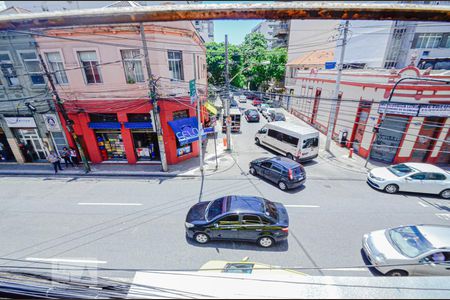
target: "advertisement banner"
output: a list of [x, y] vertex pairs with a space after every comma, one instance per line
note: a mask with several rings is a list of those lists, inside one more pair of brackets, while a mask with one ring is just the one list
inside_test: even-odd
[[433, 117], [431, 116], [438, 117], [450, 117], [450, 104], [428, 104], [426, 105], [421, 105], [418, 116], [429, 117]]
[[53, 132], [57, 132], [61, 131], [60, 125], [59, 125], [56, 114], [44, 114], [44, 120], [48, 131]]
[[36, 126], [36, 122], [35, 124], [34, 118], [30, 117], [5, 117], [4, 119], [6, 122], [8, 127], [11, 128], [35, 128]]
[[[412, 116], [417, 116], [419, 109], [420, 106], [417, 104], [401, 103], [395, 102], [391, 102], [387, 107], [386, 113], [389, 114], [403, 115]], [[387, 102], [383, 101], [385, 102], [381, 102], [378, 109], [378, 113], [384, 113], [384, 112], [386, 108]]]

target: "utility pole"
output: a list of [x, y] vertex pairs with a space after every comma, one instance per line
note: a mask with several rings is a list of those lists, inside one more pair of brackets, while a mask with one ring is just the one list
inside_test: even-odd
[[149, 56], [145, 34], [144, 25], [141, 23], [139, 27], [143, 46], [145, 61], [149, 83], [148, 82], [149, 87], [150, 95], [152, 105], [153, 119], [153, 123], [152, 125], [154, 130], [157, 134], [158, 143], [160, 154], [162, 169], [164, 172], [168, 172], [168, 168], [163, 138], [158, 106], [158, 103], [156, 89], [156, 81], [152, 76], [150, 63]]
[[226, 129], [227, 149], [225, 150], [231, 150], [231, 125], [229, 121], [228, 123], [228, 119], [230, 116], [230, 89], [229, 72], [228, 51], [228, 37], [229, 36], [225, 35], [225, 76], [226, 92], [225, 111]]
[[343, 30], [343, 37], [341, 40], [341, 46], [342, 48], [338, 65], [338, 69], [334, 94], [332, 99], [333, 99], [330, 115], [328, 128], [326, 141], [325, 148], [326, 151], [330, 152], [330, 145], [332, 137], [334, 130], [334, 125], [336, 117], [337, 104], [339, 95], [341, 76], [342, 75], [343, 63], [345, 53], [345, 49], [349, 24], [349, 20], [346, 20]]
[[55, 96], [56, 100], [56, 104], [63, 117], [67, 128], [72, 137], [75, 144], [80, 154], [84, 167], [85, 173], [91, 172], [90, 166], [86, 158], [82, 147], [79, 141], [78, 137], [73, 128], [73, 121], [69, 117], [67, 113], [56, 89], [52, 77], [48, 71], [48, 69], [38, 48], [38, 44], [36, 43], [36, 47], [38, 55], [40, 62], [43, 67], [46, 76], [50, 84], [52, 91]]
[[[195, 54], [193, 54], [194, 77], [193, 86], [193, 90], [189, 92], [192, 93], [191, 97], [195, 97], [196, 98], [197, 110], [198, 132], [198, 139], [199, 159], [200, 171], [203, 176], [203, 159], [202, 138], [203, 128], [202, 126], [200, 110], [200, 98], [197, 93], [196, 84], [196, 63]], [[191, 90], [191, 85], [190, 88]], [[192, 104], [192, 99], [191, 102]]]

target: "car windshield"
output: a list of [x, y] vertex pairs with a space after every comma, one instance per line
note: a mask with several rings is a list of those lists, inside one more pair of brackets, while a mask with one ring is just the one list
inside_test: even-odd
[[250, 110], [248, 114], [251, 115], [256, 115], [259, 113], [255, 110]]
[[214, 201], [211, 202], [207, 208], [206, 219], [209, 221], [215, 218], [223, 212], [225, 210], [223, 209], [225, 197], [214, 200]]
[[426, 239], [417, 226], [408, 226], [396, 228], [389, 230], [389, 235], [391, 242], [399, 252], [406, 256], [411, 258], [416, 257], [426, 252], [427, 252], [433, 248], [432, 244]]
[[405, 164], [400, 164], [389, 167], [387, 169], [395, 175], [401, 177], [399, 176], [403, 176], [413, 172], [417, 170], [413, 168], [408, 166]]

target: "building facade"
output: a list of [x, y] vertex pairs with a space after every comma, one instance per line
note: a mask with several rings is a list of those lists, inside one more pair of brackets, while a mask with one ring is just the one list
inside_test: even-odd
[[[151, 114], [153, 107], [150, 98], [147, 72], [139, 25], [115, 25], [63, 28], [43, 30], [44, 34], [35, 37], [40, 51], [53, 74], [59, 95], [63, 99], [65, 108], [74, 124], [74, 129], [80, 140], [88, 159], [93, 163], [111, 162], [134, 163], [160, 163], [161, 158], [157, 135], [154, 129], [154, 119]], [[191, 22], [185, 21], [159, 23], [145, 23], [144, 30], [148, 46], [151, 72], [157, 80], [156, 89], [164, 145], [168, 164], [174, 164], [198, 155], [198, 142], [186, 136], [187, 127], [198, 127], [194, 123], [196, 115], [196, 104], [191, 102], [189, 95], [189, 80], [196, 79], [197, 93], [203, 102], [206, 98], [207, 90], [206, 50], [200, 37]]]
[[213, 20], [195, 20], [197, 21], [193, 21], [195, 27], [197, 31], [203, 39], [205, 43], [210, 42], [214, 42], [214, 24]]
[[[331, 70], [297, 70], [293, 77], [286, 79], [286, 87], [292, 96], [284, 99], [284, 106], [295, 115], [325, 134], [328, 129], [332, 104], [336, 103], [337, 116], [334, 125], [333, 140], [342, 141], [341, 137], [345, 135], [346, 139], [341, 145], [353, 149], [356, 154], [386, 163], [415, 162], [425, 162], [446, 165], [450, 164], [450, 86], [443, 83], [431, 83], [424, 80], [405, 81], [398, 85], [393, 95], [392, 102], [386, 107], [386, 102], [395, 82], [404, 77], [414, 77], [450, 80], [450, 77], [442, 72], [428, 74], [411, 65], [401, 70], [343, 70], [338, 101], [332, 99], [335, 87], [336, 72]], [[375, 140], [375, 132], [379, 126], [382, 112], [387, 109], [386, 119], [379, 130], [378, 136]]]
[[263, 34], [267, 42], [269, 50], [270, 49], [281, 47], [287, 47], [288, 45], [289, 29], [289, 25], [290, 21], [266, 20], [264, 20], [252, 29], [251, 33], [255, 32]]
[[[54, 150], [58, 152], [68, 145], [60, 122], [56, 112], [52, 94], [47, 87], [47, 82], [42, 72], [34, 39], [28, 35], [5, 32], [0, 32], [0, 39], [0, 131], [0, 162], [13, 162], [22, 163], [45, 162], [50, 150]], [[9, 9], [0, 13], [0, 14], [25, 13], [26, 11], [18, 9]]]

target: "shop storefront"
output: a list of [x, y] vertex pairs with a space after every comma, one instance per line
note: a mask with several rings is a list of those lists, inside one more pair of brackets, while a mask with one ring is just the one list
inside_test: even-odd
[[26, 162], [45, 162], [48, 154], [48, 150], [44, 146], [42, 139], [39, 135], [36, 124], [34, 118], [30, 117], [5, 117], [6, 124], [12, 131], [17, 141], [18, 146], [25, 161]]
[[2, 128], [0, 126], [0, 162], [14, 162], [15, 160], [13, 153], [8, 142], [5, 134]]
[[133, 144], [134, 153], [136, 156], [137, 161], [160, 161], [160, 154], [158, 144], [157, 135], [155, 131], [154, 133], [153, 126], [151, 119], [150, 114], [128, 114], [128, 122], [124, 122], [124, 127], [130, 130], [132, 138]]
[[95, 134], [97, 139], [97, 144], [102, 156], [103, 160], [108, 160], [112, 161], [116, 160], [121, 161], [126, 161], [126, 155], [122, 135], [120, 130], [95, 130]]

